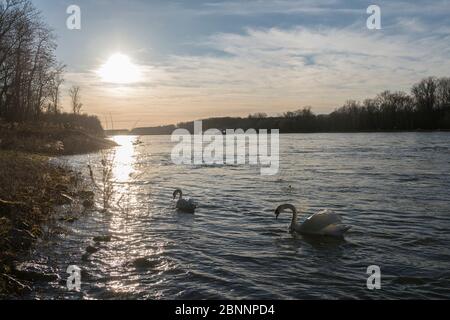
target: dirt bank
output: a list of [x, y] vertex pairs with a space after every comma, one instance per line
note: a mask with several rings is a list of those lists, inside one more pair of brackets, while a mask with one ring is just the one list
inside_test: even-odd
[[[50, 163], [48, 156], [53, 156], [88, 153], [112, 147], [116, 144], [100, 136], [95, 136], [79, 130], [40, 126], [31, 126], [12, 124], [1, 124], [0, 129], [0, 299], [7, 299], [30, 289], [31, 283], [24, 274], [15, 269], [15, 265], [19, 258], [27, 254], [35, 241], [48, 236], [46, 227], [54, 218], [55, 208], [64, 205], [68, 205], [75, 201], [81, 203], [91, 203], [93, 195], [89, 190], [85, 190], [81, 182], [81, 174], [63, 166]], [[74, 219], [74, 216], [66, 216], [67, 220]]]

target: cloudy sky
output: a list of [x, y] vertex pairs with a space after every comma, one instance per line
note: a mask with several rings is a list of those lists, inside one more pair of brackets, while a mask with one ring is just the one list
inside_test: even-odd
[[[311, 105], [316, 113], [328, 113], [349, 99], [362, 99], [373, 96], [383, 90], [408, 90], [413, 83], [425, 76], [450, 76], [450, 1], [443, 0], [397, 1], [393, 0], [383, 1], [306, 0], [302, 1], [278, 0], [184, 1], [116, 0], [33, 0], [58, 36], [58, 57], [67, 64], [66, 89], [73, 84], [81, 85], [85, 112], [98, 115], [102, 120], [111, 115], [116, 127], [124, 127], [160, 125], [215, 116], [244, 116], [256, 112], [275, 114]], [[121, 84], [106, 78], [99, 72], [106, 65], [110, 72], [127, 71], [128, 66], [139, 73], [139, 78]], [[82, 15], [82, 30], [68, 30], [66, 26], [66, 9], [71, 4], [79, 5]], [[367, 6], [375, 4], [381, 7], [382, 30], [369, 30], [366, 26]], [[124, 67], [110, 61], [118, 52], [128, 59]]]

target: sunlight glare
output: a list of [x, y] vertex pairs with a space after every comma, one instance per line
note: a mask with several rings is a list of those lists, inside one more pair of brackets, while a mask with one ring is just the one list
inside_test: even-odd
[[116, 182], [122, 183], [126, 183], [130, 181], [130, 176], [134, 171], [134, 165], [135, 161], [134, 157], [135, 149], [133, 145], [133, 137], [127, 136], [117, 136], [113, 139], [120, 147], [116, 148], [115, 158], [115, 162], [113, 170], [113, 175]]
[[119, 84], [125, 84], [134, 83], [139, 81], [141, 76], [140, 71], [138, 66], [132, 63], [129, 57], [120, 53], [118, 53], [111, 56], [108, 60], [98, 71], [98, 73], [101, 78], [103, 82]]

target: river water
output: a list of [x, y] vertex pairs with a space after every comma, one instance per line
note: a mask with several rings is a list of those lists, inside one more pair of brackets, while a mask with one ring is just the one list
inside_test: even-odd
[[[137, 137], [114, 137], [121, 146], [116, 148], [113, 166], [114, 192], [111, 210], [107, 213], [97, 210], [84, 214], [69, 227], [71, 231], [52, 240], [39, 242], [30, 257], [30, 262], [50, 266], [61, 277], [61, 281], [36, 283], [34, 291], [28, 298], [53, 299], [352, 299], [375, 299], [450, 298], [450, 133], [368, 133], [364, 134], [317, 134], [281, 135], [280, 172], [275, 176], [260, 176], [258, 168], [246, 166], [179, 166], [172, 164], [170, 155], [173, 145], [168, 136], [141, 137], [143, 144], [133, 145]], [[288, 234], [290, 215], [285, 213], [275, 220], [274, 209], [282, 203], [292, 203], [309, 214], [325, 209], [330, 209], [341, 215], [345, 223], [353, 227], [344, 240], [314, 239]], [[172, 196], [175, 187], [182, 188], [187, 196], [194, 198], [199, 205], [195, 215], [183, 214], [176, 211]], [[91, 163], [98, 178], [101, 174], [100, 153], [87, 156], [66, 157], [59, 160], [87, 174], [86, 165]], [[68, 265], [78, 265], [82, 270], [82, 292], [68, 292], [64, 282]], [[367, 290], [367, 267], [376, 264], [382, 269], [381, 290]], [[94, 236], [111, 235], [112, 241], [96, 244], [92, 240]], [[88, 246], [95, 246], [99, 251], [82, 259]], [[101, 207], [101, 196], [96, 204]]]

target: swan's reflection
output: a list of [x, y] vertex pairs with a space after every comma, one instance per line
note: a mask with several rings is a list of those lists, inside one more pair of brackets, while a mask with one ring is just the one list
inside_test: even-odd
[[349, 243], [343, 238], [328, 237], [309, 235], [301, 235], [303, 236], [298, 236], [296, 237], [300, 237], [312, 247], [315, 249], [337, 249]]
[[296, 253], [305, 250], [309, 251], [305, 246], [313, 249], [319, 251], [328, 251], [336, 253], [349, 244], [345, 238], [337, 238], [320, 236], [308, 235], [300, 235], [296, 233], [292, 233], [282, 237], [275, 240], [275, 244], [283, 251], [288, 250]]

